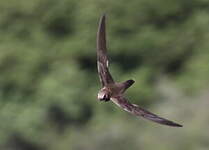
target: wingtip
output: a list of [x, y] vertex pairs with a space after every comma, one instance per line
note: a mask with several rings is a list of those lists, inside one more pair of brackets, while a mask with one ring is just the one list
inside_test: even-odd
[[100, 20], [100, 24], [103, 24], [104, 23], [106, 18], [106, 14], [105, 13], [101, 15]]
[[184, 126], [173, 122], [166, 124], [173, 127], [182, 127]]
[[105, 18], [106, 17], [106, 13], [103, 13], [101, 16], [101, 18]]
[[98, 27], [97, 36], [97, 50], [104, 49], [102, 50], [106, 49], [106, 36], [105, 33], [106, 35], [105, 31], [106, 33], [105, 29], [106, 31], [105, 27], [106, 29], [105, 24], [105, 19], [106, 15], [104, 13], [100, 18]]
[[183, 127], [183, 125], [178, 124], [177, 123], [175, 127]]

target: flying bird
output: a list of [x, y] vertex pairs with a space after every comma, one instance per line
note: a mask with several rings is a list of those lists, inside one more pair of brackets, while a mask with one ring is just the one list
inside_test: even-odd
[[130, 113], [134, 115], [143, 117], [144, 118], [155, 122], [164, 125], [166, 125], [174, 127], [181, 127], [183, 126], [172, 121], [165, 119], [142, 108], [135, 104], [130, 103], [127, 98], [124, 97], [124, 92], [136, 81], [132, 80], [128, 80], [124, 82], [115, 82], [108, 69], [108, 60], [107, 53], [106, 38], [105, 15], [104, 15], [100, 17], [99, 25], [97, 35], [97, 64], [98, 72], [100, 80], [102, 87], [99, 91], [98, 94], [98, 98], [100, 101], [104, 101], [106, 102], [111, 100], [114, 103], [121, 108]]

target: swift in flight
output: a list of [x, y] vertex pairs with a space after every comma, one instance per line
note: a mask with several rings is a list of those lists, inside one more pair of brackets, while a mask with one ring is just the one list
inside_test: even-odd
[[136, 81], [132, 80], [128, 80], [124, 82], [119, 83], [114, 81], [108, 69], [107, 46], [106, 48], [106, 46], [105, 15], [103, 15], [100, 19], [97, 35], [97, 62], [98, 72], [101, 84], [102, 84], [102, 88], [99, 90], [98, 95], [98, 99], [101, 101], [110, 101], [110, 100], [118, 106], [128, 112], [134, 115], [143, 117], [147, 119], [155, 122], [161, 124], [176, 127], [181, 127], [183, 126], [174, 122], [160, 117], [142, 108], [135, 104], [130, 103], [124, 96], [123, 93]]

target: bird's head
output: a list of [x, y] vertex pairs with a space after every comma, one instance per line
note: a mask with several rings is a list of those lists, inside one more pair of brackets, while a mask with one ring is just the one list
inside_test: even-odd
[[106, 88], [102, 88], [98, 93], [98, 99], [101, 101], [109, 101], [110, 99], [110, 93]]

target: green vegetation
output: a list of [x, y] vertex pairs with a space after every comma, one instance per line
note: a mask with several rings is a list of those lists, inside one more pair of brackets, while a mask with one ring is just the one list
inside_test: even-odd
[[[141, 149], [146, 150], [150, 149], [161, 150], [208, 150], [209, 126], [208, 94], [209, 82], [209, 2], [205, 0], [134, 0], [130, 1], [122, 0], [100, 0], [79, 1], [73, 0], [0, 0], [0, 119], [0, 149], [9, 150], [108, 150], [132, 150]], [[127, 95], [131, 101], [140, 105], [162, 116], [183, 124], [184, 128], [170, 128], [139, 119], [124, 112], [110, 103], [105, 103], [97, 101], [97, 92], [100, 86], [96, 68], [96, 33], [99, 18], [105, 12], [107, 16], [108, 51], [110, 58], [110, 71], [118, 81], [133, 79], [137, 82], [128, 91]]]

